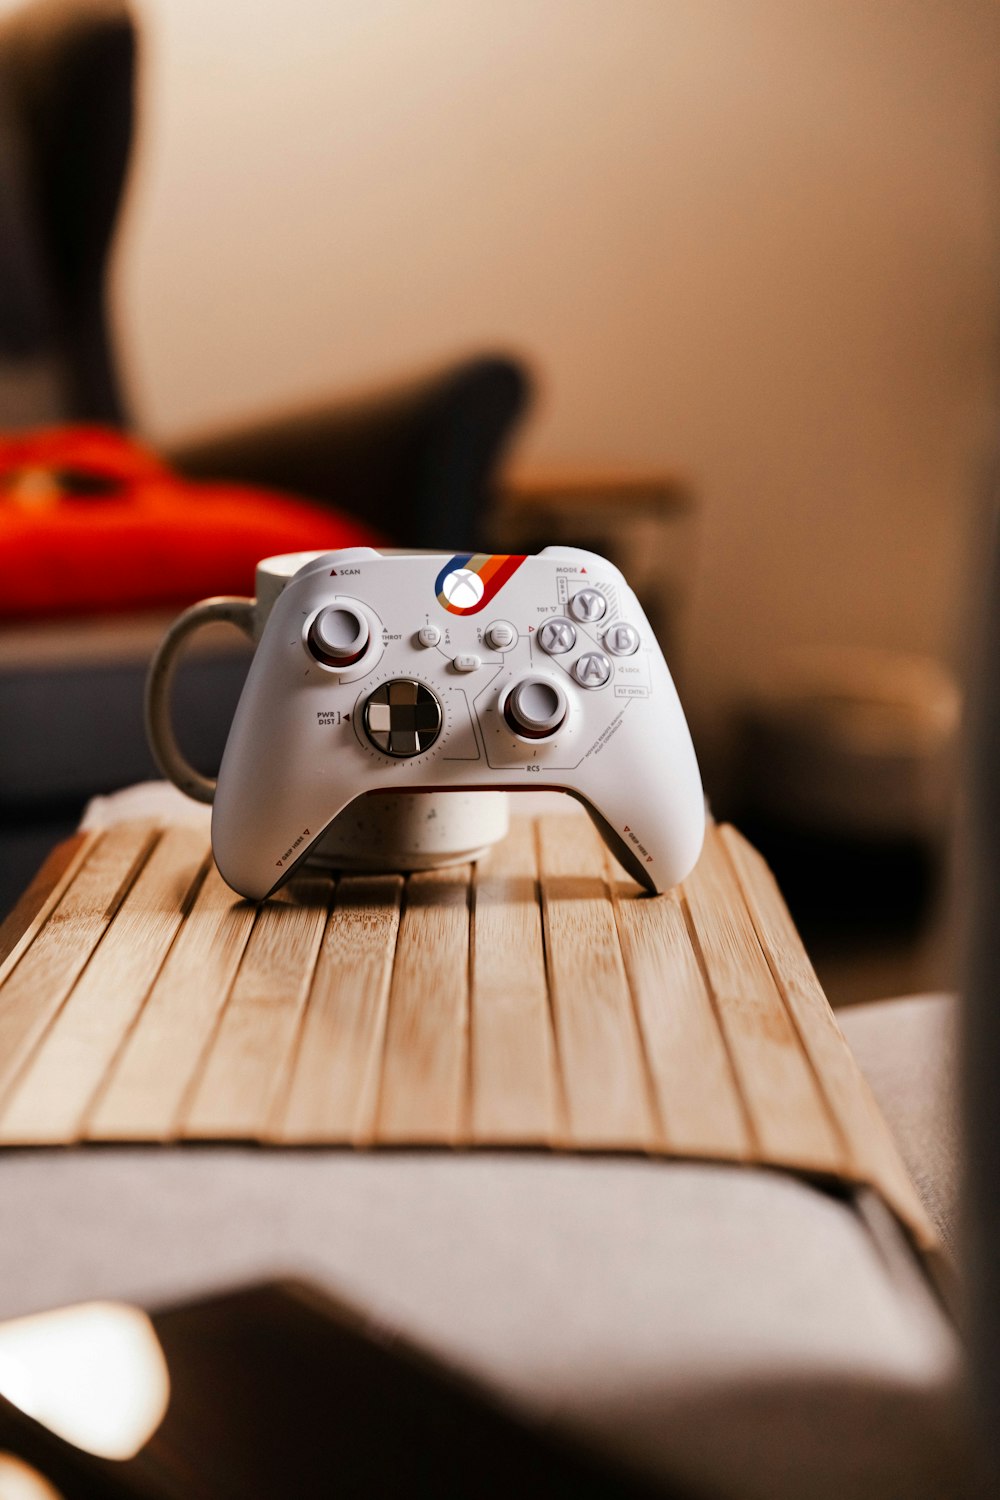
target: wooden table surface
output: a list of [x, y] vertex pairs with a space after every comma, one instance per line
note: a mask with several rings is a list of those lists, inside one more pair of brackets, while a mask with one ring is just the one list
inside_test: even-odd
[[871, 1094], [846, 1044], [767, 866], [732, 827], [711, 827], [700, 864], [683, 886], [663, 897], [645, 897], [610, 857], [583, 814], [515, 819], [510, 836], [477, 864], [409, 875], [343, 875], [310, 868], [262, 906], [242, 901], [227, 888], [212, 863], [205, 829], [133, 821], [74, 838], [55, 852], [0, 931], [0, 1145], [221, 1140], [348, 1146], [511, 1146], [580, 1151], [617, 1151], [754, 1163], [875, 1187], [925, 1250], [936, 1239]]

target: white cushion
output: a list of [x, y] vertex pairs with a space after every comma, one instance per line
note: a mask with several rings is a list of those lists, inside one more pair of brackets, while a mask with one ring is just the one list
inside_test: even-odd
[[959, 1110], [959, 1000], [955, 995], [922, 995], [846, 1008], [838, 1013], [839, 1023], [897, 1141], [912, 1178], [943, 1239], [954, 1249], [960, 1169]]
[[95, 1296], [125, 1297], [150, 1305], [281, 1272], [311, 1276], [514, 1400], [649, 1471], [733, 1497], [938, 1497], [960, 1464], [954, 1402], [959, 1357], [956, 1338], [897, 1239], [889, 1235], [889, 1259], [851, 1207], [787, 1176], [758, 1170], [637, 1160], [513, 1154], [275, 1152], [241, 1149], [131, 1149], [9, 1153], [0, 1163], [0, 1190], [8, 1231], [0, 1248], [0, 1317]]

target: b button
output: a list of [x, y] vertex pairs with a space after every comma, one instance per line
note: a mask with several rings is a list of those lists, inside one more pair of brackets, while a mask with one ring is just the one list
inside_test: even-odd
[[619, 621], [611, 625], [602, 637], [606, 649], [616, 656], [623, 656], [634, 654], [639, 647], [640, 639], [638, 631], [631, 625], [626, 622]]

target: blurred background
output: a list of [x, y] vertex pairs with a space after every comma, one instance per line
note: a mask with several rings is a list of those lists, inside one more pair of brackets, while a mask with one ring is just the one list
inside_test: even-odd
[[467, 0], [287, 0], [282, 4], [144, 0], [134, 6], [144, 40], [142, 132], [114, 267], [113, 311], [135, 404], [149, 433], [163, 441], [328, 387], [368, 383], [401, 366], [497, 343], [528, 358], [541, 394], [519, 438], [514, 461], [680, 471], [698, 491], [701, 534], [682, 642], [687, 707], [706, 737], [775, 652], [796, 644], [879, 645], [954, 656], [972, 519], [994, 447], [1000, 250], [1000, 12], [992, 0], [864, 4], [864, 0], [516, 0], [468, 5]]
[[[337, 0], [132, 0], [139, 43], [134, 148], [108, 267], [110, 329], [131, 422], [161, 452], [206, 454], [206, 435], [489, 351], [520, 363], [534, 392], [496, 465], [490, 539], [498, 547], [552, 539], [628, 545], [680, 687], [715, 807], [750, 826], [809, 921], [809, 870], [903, 872], [908, 920], [918, 911], [949, 840], [963, 642], [996, 447], [998, 395], [1000, 10], [992, 0], [809, 0]], [[842, 980], [844, 998], [894, 981], [947, 979], [941, 956], [915, 969]], [[810, 908], [830, 915], [827, 885]], [[25, 8], [0, 0], [0, 18]]]

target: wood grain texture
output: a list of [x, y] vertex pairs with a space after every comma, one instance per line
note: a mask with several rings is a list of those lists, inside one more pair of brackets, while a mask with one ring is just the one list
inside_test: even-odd
[[166, 961], [82, 1132], [90, 1140], [165, 1140], [174, 1138], [184, 1099], [228, 994], [258, 911], [255, 906], [235, 896], [212, 865], [208, 871]]
[[697, 868], [683, 886], [692, 928], [741, 1090], [759, 1156], [770, 1161], [817, 1172], [837, 1172], [843, 1156], [832, 1117], [776, 985], [719, 835], [712, 829]]
[[83, 1116], [134, 1021], [179, 928], [191, 889], [203, 872], [208, 857], [203, 833], [179, 826], [162, 833], [118, 908], [114, 921], [53, 1022], [44, 1047], [34, 1055], [0, 1114], [0, 1145], [28, 1141], [54, 1143], [76, 1140]]
[[663, 1128], [663, 1147], [674, 1154], [744, 1161], [750, 1154], [751, 1142], [743, 1104], [707, 983], [692, 944], [681, 895], [676, 891], [649, 900], [609, 859], [609, 875], [623, 956], [637, 1011], [648, 1067]]
[[197, 1139], [255, 1138], [265, 1134], [286, 1076], [298, 1028], [312, 984], [318, 952], [327, 921], [334, 884], [329, 874], [308, 872], [294, 878], [260, 910], [224, 1010], [177, 1130], [180, 1135]]
[[342, 876], [337, 888], [336, 905], [320, 949], [308, 1007], [302, 1023], [288, 1090], [270, 1138], [288, 1143], [320, 1143], [333, 1140], [361, 1144], [373, 1139], [390, 983], [392, 976], [403, 886], [400, 876]]
[[203, 829], [128, 823], [72, 841], [55, 852], [0, 933], [0, 1144], [235, 1139], [281, 1144], [553, 1146], [581, 1150], [621, 1150], [766, 1164], [873, 1186], [929, 1252], [938, 1243], [887, 1128], [839, 1029], [772, 876], [760, 856], [732, 829], [710, 827], [700, 865], [680, 889], [647, 898], [610, 858], [583, 814], [516, 821], [508, 838], [477, 865], [401, 876], [305, 874], [260, 908], [237, 898], [217, 875]]
[[637, 1024], [605, 876], [604, 847], [587, 819], [558, 815], [539, 819], [539, 863], [549, 982], [559, 1063], [566, 1106], [566, 1142], [575, 1146], [651, 1149], [662, 1142], [662, 1134], [653, 1113]]
[[58, 844], [51, 852], [25, 891], [0, 926], [0, 984], [11, 970], [56, 906], [98, 837], [95, 833], [78, 833]]
[[733, 866], [762, 947], [836, 1121], [844, 1147], [841, 1171], [875, 1183], [890, 1205], [912, 1227], [921, 1243], [929, 1248], [936, 1243], [936, 1234], [912, 1185], [894, 1139], [838, 1025], [769, 867], [759, 853], [731, 826], [720, 829], [720, 839]]
[[376, 1134], [386, 1144], [459, 1143], [466, 1133], [466, 1094], [469, 999], [469, 866], [411, 874], [407, 882], [406, 900], [398, 935], [389, 1004]]
[[106, 931], [147, 852], [159, 834], [149, 823], [129, 823], [108, 831], [90, 846], [82, 865], [41, 928], [0, 986], [0, 1098], [5, 1096], [69, 994]]
[[559, 1100], [537, 873], [537, 854], [532, 821], [515, 818], [508, 837], [476, 865], [473, 888], [473, 908], [471, 1028], [471, 1134], [474, 1141], [492, 1144], [542, 1144], [554, 1141], [559, 1131]]

